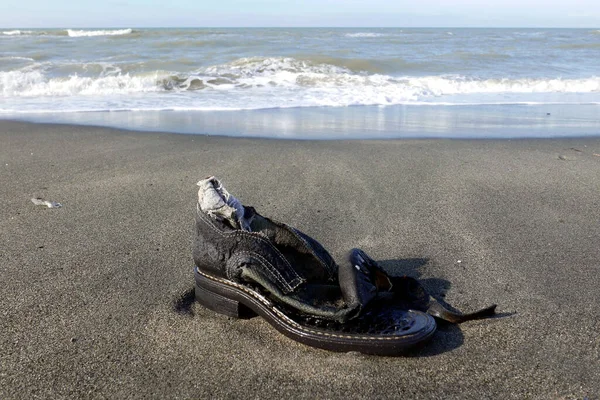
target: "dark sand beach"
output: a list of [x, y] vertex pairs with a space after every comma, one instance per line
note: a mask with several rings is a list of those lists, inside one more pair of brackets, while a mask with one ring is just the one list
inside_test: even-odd
[[[505, 140], [462, 140], [294, 141], [120, 131], [115, 129], [0, 121], [0, 225], [0, 399], [35, 398], [435, 398], [453, 399], [598, 398], [600, 391], [600, 138]], [[418, 276], [435, 295], [466, 311], [497, 303], [502, 317], [440, 327], [430, 344], [406, 357], [390, 358], [328, 352], [310, 348], [283, 337], [262, 319], [234, 320], [208, 311], [189, 301], [193, 282], [191, 249], [197, 181], [211, 174], [221, 178], [230, 192], [260, 212], [295, 226], [321, 241], [337, 258], [353, 247], [361, 247], [391, 273]], [[62, 203], [63, 208], [49, 209], [31, 203], [33, 196]]]

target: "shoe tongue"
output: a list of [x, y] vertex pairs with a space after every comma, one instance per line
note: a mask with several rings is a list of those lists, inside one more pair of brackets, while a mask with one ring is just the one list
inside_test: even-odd
[[200, 210], [217, 219], [226, 219], [235, 228], [240, 228], [246, 230], [250, 230], [249, 224], [244, 217], [244, 208], [237, 198], [233, 196], [227, 191], [219, 180], [216, 177], [212, 176], [200, 181], [197, 184], [200, 188], [198, 192], [198, 205]]

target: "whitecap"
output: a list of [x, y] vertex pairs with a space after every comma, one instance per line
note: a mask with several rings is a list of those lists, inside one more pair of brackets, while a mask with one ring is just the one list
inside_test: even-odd
[[12, 31], [4, 31], [2, 32], [4, 35], [13, 36], [27, 35], [33, 33], [32, 31], [10, 30]]
[[371, 38], [389, 36], [387, 35], [382, 33], [368, 32], [359, 32], [355, 33], [346, 33], [345, 35], [346, 37], [355, 38]]
[[109, 30], [79, 30], [67, 29], [67, 33], [69, 37], [87, 37], [102, 36], [106, 36], [125, 35], [130, 34], [134, 31], [130, 28], [125, 29]]

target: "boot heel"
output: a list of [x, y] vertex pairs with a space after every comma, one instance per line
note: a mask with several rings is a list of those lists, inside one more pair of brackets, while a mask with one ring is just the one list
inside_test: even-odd
[[252, 310], [239, 302], [228, 298], [220, 294], [214, 292], [197, 284], [195, 287], [195, 297], [198, 302], [205, 307], [215, 312], [231, 317], [246, 319], [256, 315]]

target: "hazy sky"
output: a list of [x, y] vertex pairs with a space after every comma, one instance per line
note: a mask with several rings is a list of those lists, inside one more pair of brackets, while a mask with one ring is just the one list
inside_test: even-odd
[[600, 0], [466, 0], [444, 1], [420, 0], [405, 1], [395, 0], [173, 0], [0, 0], [0, 28], [35, 27], [58, 27], [67, 28], [90, 27], [181, 27], [185, 26], [208, 27], [300, 26], [403, 27], [471, 27], [475, 26], [512, 27], [579, 27], [600, 28]]

